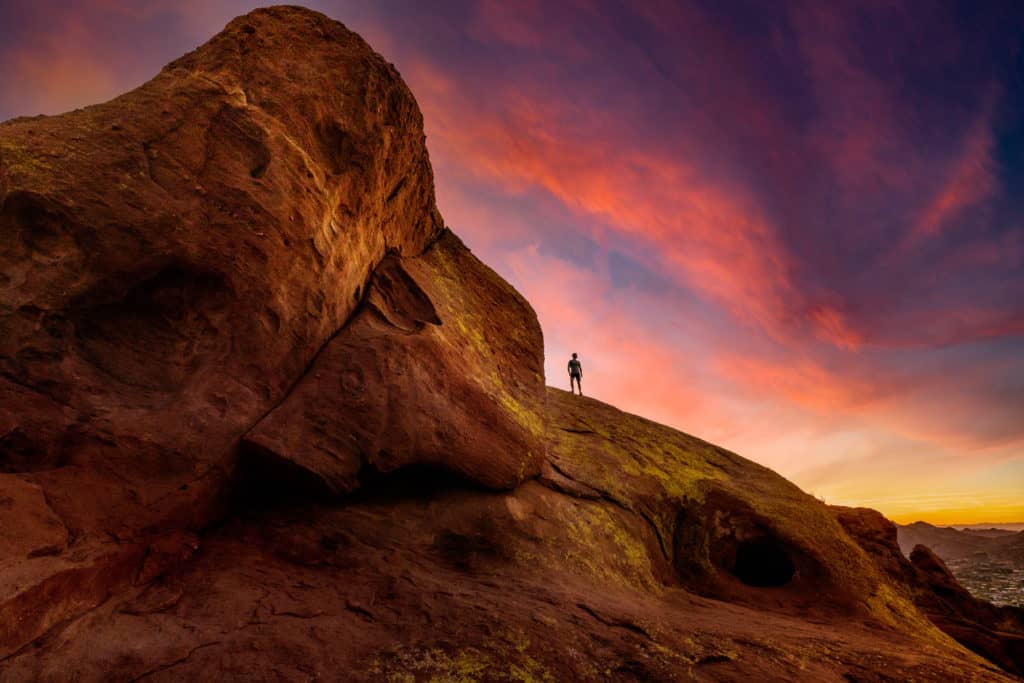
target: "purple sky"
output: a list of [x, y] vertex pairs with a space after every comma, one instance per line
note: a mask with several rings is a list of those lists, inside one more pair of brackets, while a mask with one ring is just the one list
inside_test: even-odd
[[[562, 386], [569, 351], [581, 353], [589, 394], [724, 445], [775, 469], [830, 502], [875, 506], [896, 519], [956, 522], [1024, 520], [1024, 6], [1018, 2], [577, 2], [350, 2], [336, 0], [310, 3], [360, 33], [403, 72], [424, 112], [442, 214], [469, 246], [531, 299], [545, 328], [549, 383]], [[0, 7], [0, 118], [61, 111], [102, 101], [147, 80], [165, 63], [200, 44], [252, 4], [226, 0], [123, 3], [7, 0]]]

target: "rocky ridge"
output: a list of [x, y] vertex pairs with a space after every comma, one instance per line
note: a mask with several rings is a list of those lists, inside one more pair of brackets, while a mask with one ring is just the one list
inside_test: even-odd
[[942, 559], [925, 545], [915, 545], [907, 557], [898, 542], [898, 526], [871, 509], [834, 507], [837, 518], [846, 530], [876, 561], [879, 566], [905, 596], [915, 603], [928, 618], [945, 632], [970, 649], [1018, 676], [1024, 676], [1024, 608], [994, 605], [971, 595], [958, 581]]
[[447, 230], [434, 204], [433, 183], [418, 107], [396, 70], [340, 24], [307, 9], [274, 7], [240, 17], [204, 46], [167, 66], [153, 81], [108, 103], [58, 116], [0, 123], [0, 678], [10, 680], [681, 680], [1010, 680], [994, 652], [975, 648], [991, 662], [956, 644], [910, 588], [903, 564], [895, 570], [840, 516], [774, 473], [721, 448], [594, 401], [544, 387], [542, 333], [530, 305]]
[[986, 556], [1024, 567], [1024, 531], [1010, 531], [997, 529], [981, 530], [962, 530], [946, 527], [938, 527], [922, 522], [898, 526], [898, 540], [901, 550], [909, 556], [915, 546], [926, 545], [948, 560], [957, 560], [977, 556]]

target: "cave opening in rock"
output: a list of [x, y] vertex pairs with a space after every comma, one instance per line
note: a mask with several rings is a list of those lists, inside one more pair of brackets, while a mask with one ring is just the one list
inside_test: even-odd
[[438, 498], [453, 490], [487, 490], [464, 475], [430, 464], [412, 464], [390, 471], [380, 471], [370, 464], [364, 464], [351, 491], [344, 492], [333, 490], [315, 473], [259, 445], [246, 441], [241, 446], [233, 493], [232, 506], [238, 509], [285, 508], [309, 504], [365, 503], [388, 504], [410, 499], [431, 500]]
[[277, 455], [271, 450], [244, 440], [240, 447], [232, 495], [231, 507], [238, 509], [252, 509], [286, 507], [309, 503], [329, 503], [333, 498], [332, 494], [319, 478], [292, 462]]
[[409, 464], [394, 470], [383, 472], [368, 464], [361, 469], [359, 477], [360, 486], [348, 495], [348, 499], [352, 502], [392, 503], [409, 499], [432, 500], [442, 496], [453, 490], [483, 491], [488, 490], [466, 476], [447, 468], [431, 464]]
[[757, 587], [772, 587], [783, 586], [791, 581], [796, 571], [795, 567], [782, 543], [770, 537], [759, 537], [741, 542], [737, 547], [734, 567], [732, 573], [745, 584]]

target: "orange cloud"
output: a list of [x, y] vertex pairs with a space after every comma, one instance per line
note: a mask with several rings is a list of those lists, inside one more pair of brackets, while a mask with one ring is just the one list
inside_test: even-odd
[[890, 392], [890, 388], [881, 387], [876, 381], [856, 376], [841, 375], [808, 358], [788, 358], [776, 361], [721, 352], [716, 358], [716, 369], [735, 383], [765, 397], [781, 397], [792, 403], [821, 414], [833, 414], [839, 412], [855, 413]]
[[[796, 353], [776, 358], [745, 355], [721, 350], [714, 357], [715, 370], [744, 390], [748, 400], [783, 400], [817, 415], [817, 419], [844, 420], [869, 426], [938, 451], [955, 450], [961, 457], [976, 456], [986, 452], [994, 454], [1024, 443], [1024, 425], [1014, 419], [1012, 407], [987, 399], [978, 384], [986, 378], [1014, 372], [1013, 361], [997, 358], [972, 364], [973, 376], [957, 377], [955, 368], [949, 366], [889, 369], [885, 370], [865, 362], [845, 363], [829, 366], [809, 356]], [[1014, 456], [1012, 450], [989, 460]]]
[[861, 347], [865, 341], [864, 336], [858, 331], [850, 327], [845, 317], [834, 308], [827, 306], [818, 306], [811, 309], [808, 313], [810, 320], [815, 324], [817, 333], [819, 337], [830, 342], [837, 347], [848, 350], [855, 350]]

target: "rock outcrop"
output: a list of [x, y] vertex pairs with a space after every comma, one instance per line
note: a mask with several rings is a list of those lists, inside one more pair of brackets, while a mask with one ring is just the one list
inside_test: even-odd
[[[18, 570], [25, 575], [0, 591], [0, 657], [59, 622], [97, 602], [128, 576], [112, 568], [132, 565], [167, 533], [200, 530], [222, 514], [241, 438], [279, 404], [366, 297], [367, 284], [381, 260], [418, 256], [431, 244], [484, 280], [484, 267], [443, 239], [418, 107], [394, 68], [345, 27], [315, 13], [277, 7], [242, 17], [200, 49], [168, 65], [154, 80], [112, 102], [59, 116], [13, 120], [0, 126], [0, 466], [7, 488], [32, 484], [40, 494], [10, 496], [9, 519], [46, 515], [61, 522], [67, 548], [55, 542], [49, 525], [18, 543], [50, 550]], [[481, 473], [483, 483], [509, 486], [536, 472], [539, 437], [509, 428], [497, 451], [482, 444], [477, 458], [510, 463]], [[526, 367], [535, 373], [541, 346], [533, 312], [507, 306], [499, 320], [512, 318], [531, 349]], [[503, 393], [512, 408], [543, 395], [542, 377], [530, 375]], [[83, 595], [50, 603], [45, 596], [79, 584]], [[477, 403], [474, 419], [500, 420], [508, 406], [487, 412]], [[486, 377], [492, 388], [505, 389], [503, 378]], [[109, 586], [89, 577], [109, 574]]]
[[977, 599], [961, 586], [942, 560], [927, 547], [918, 544], [907, 558], [901, 551], [897, 538], [897, 526], [876, 511], [862, 508], [833, 507], [833, 511], [846, 530], [872, 556], [879, 567], [909, 599], [915, 603], [939, 628], [973, 651], [1000, 665], [1007, 671], [1024, 677], [1024, 608], [1002, 607]]
[[897, 576], [822, 504], [774, 473], [723, 449], [600, 403], [544, 388], [542, 335], [531, 306], [444, 227], [435, 204], [419, 109], [395, 70], [345, 27], [313, 11], [277, 7], [251, 13], [135, 91], [101, 105], [55, 117], [13, 120], [0, 129], [0, 680], [658, 680], [1009, 680], [995, 666], [957, 645], [926, 618]]

